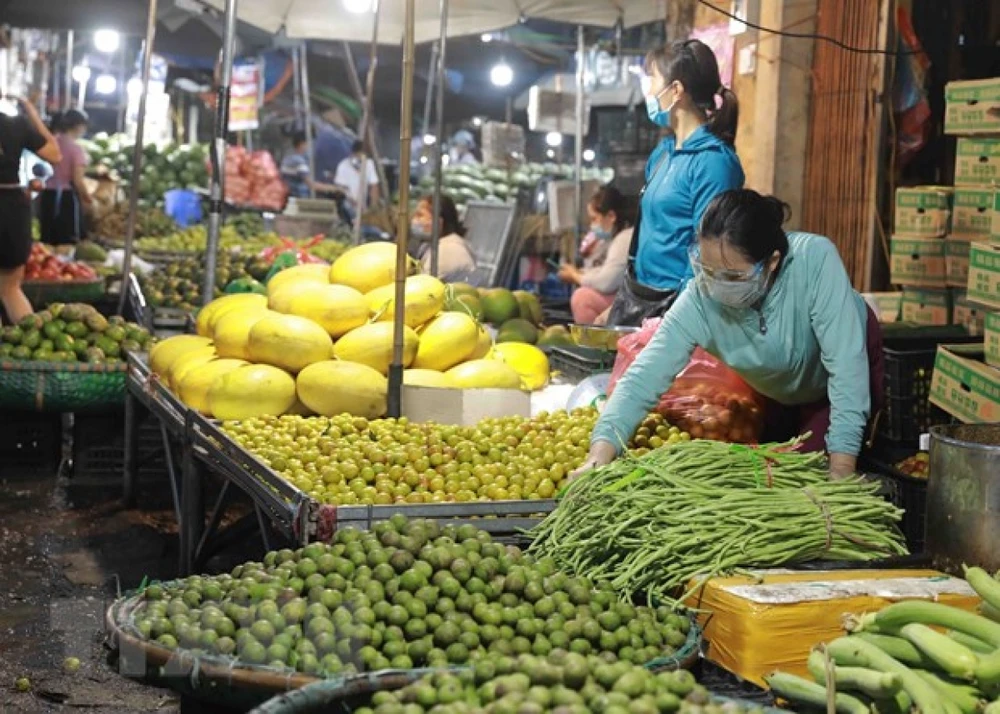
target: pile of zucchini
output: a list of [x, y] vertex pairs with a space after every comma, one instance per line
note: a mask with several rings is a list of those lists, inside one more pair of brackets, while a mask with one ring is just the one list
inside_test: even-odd
[[813, 650], [807, 666], [815, 682], [779, 671], [766, 678], [774, 694], [798, 709], [827, 709], [831, 705], [842, 714], [856, 714], [917, 711], [926, 714], [1000, 714], [1000, 583], [979, 567], [966, 569], [966, 579], [983, 600], [979, 615], [952, 607], [927, 601], [902, 601], [874, 613], [849, 618], [845, 627], [851, 634]]

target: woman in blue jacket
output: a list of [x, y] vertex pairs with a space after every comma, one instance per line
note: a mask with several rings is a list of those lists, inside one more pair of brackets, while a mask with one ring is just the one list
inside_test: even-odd
[[641, 198], [639, 222], [634, 233], [625, 283], [609, 313], [608, 323], [615, 325], [639, 325], [644, 318], [660, 315], [667, 309], [691, 274], [688, 251], [694, 239], [696, 226], [710, 201], [722, 191], [743, 187], [744, 174], [734, 148], [738, 118], [738, 102], [734, 93], [721, 85], [717, 61], [711, 49], [699, 40], [689, 40], [654, 50], [647, 58], [643, 86], [649, 119], [658, 126], [673, 130], [651, 154], [646, 166], [646, 184]]
[[773, 402], [767, 411], [770, 438], [783, 439], [810, 432], [804, 449], [828, 452], [831, 475], [840, 476], [854, 474], [867, 423], [880, 406], [884, 364], [879, 322], [852, 285], [835, 246], [825, 237], [798, 232], [787, 234], [781, 229], [787, 207], [776, 199], [747, 189], [722, 192], [706, 209], [691, 256], [695, 278], [664, 316], [658, 331], [622, 377], [592, 433], [591, 451], [583, 469], [610, 462], [690, 359], [698, 345], [734, 370], [756, 391]]

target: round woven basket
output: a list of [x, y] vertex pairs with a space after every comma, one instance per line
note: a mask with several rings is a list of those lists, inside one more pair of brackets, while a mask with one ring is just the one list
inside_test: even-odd
[[13, 361], [0, 361], [0, 408], [45, 412], [101, 412], [119, 408], [124, 404], [127, 367], [125, 363], [109, 364], [98, 364], [61, 362]]
[[[417, 680], [430, 670], [425, 669], [381, 671], [327, 679], [261, 665], [250, 665], [216, 655], [196, 654], [186, 650], [172, 650], [142, 637], [133, 620], [145, 601], [140, 594], [119, 599], [106, 610], [105, 623], [110, 645], [118, 651], [121, 673], [131, 677], [155, 679], [175, 690], [205, 702], [246, 709], [268, 704], [260, 713], [312, 711], [317, 701], [331, 704], [324, 712], [350, 712], [376, 691], [399, 689]], [[646, 666], [654, 671], [689, 669], [698, 661], [702, 637], [700, 628], [693, 622], [687, 640], [674, 654], [651, 661]], [[312, 684], [306, 695], [280, 697]]]

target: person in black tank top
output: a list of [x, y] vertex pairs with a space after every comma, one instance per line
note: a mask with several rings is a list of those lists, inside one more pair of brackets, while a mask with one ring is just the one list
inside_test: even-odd
[[34, 107], [23, 100], [16, 100], [18, 111], [13, 115], [0, 113], [0, 301], [9, 320], [15, 323], [34, 311], [21, 288], [25, 265], [30, 254], [32, 243], [30, 197], [26, 188], [21, 185], [19, 173], [23, 151], [29, 150], [50, 163], [61, 161], [61, 154], [54, 138], [45, 126]]

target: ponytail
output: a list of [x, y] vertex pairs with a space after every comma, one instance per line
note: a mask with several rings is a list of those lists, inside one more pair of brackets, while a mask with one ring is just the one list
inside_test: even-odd
[[709, 112], [708, 128], [711, 133], [731, 145], [735, 143], [738, 125], [739, 109], [738, 99], [733, 91], [725, 87], [721, 87], [718, 95], [721, 101], [720, 105]]

